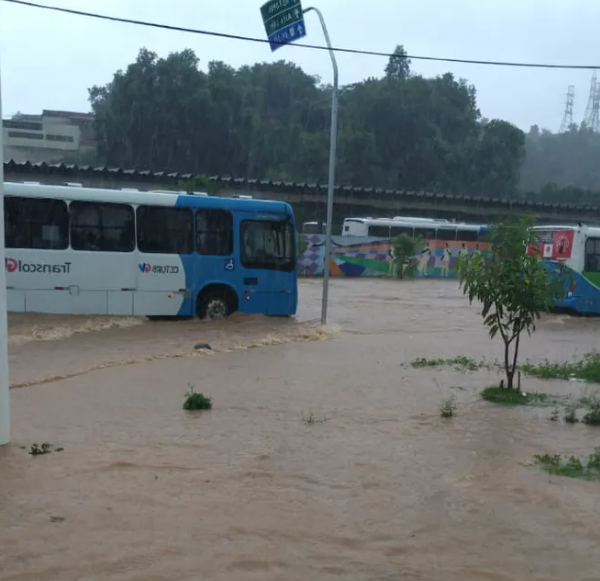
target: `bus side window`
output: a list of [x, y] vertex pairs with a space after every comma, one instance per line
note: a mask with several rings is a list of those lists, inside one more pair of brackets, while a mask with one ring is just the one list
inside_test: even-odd
[[584, 270], [590, 272], [600, 272], [600, 238], [589, 238], [586, 240], [585, 251], [585, 266]]
[[240, 247], [241, 263], [245, 268], [254, 269], [264, 269], [291, 272], [295, 269], [295, 241], [293, 227], [289, 221], [275, 221], [243, 220], [240, 225]]
[[74, 250], [87, 251], [116, 252], [132, 252], [135, 248], [134, 212], [132, 207], [127, 204], [74, 201], [70, 205], [71, 227], [71, 245]]
[[390, 238], [390, 230], [389, 226], [374, 225], [370, 225], [368, 229], [368, 236], [371, 237]]
[[16, 197], [8, 196], [4, 198], [5, 234], [5, 248], [48, 249], [62, 250], [67, 248], [69, 244], [69, 217], [67, 205], [61, 200]]
[[419, 237], [425, 241], [430, 240], [436, 240], [436, 233], [435, 229], [429, 228], [425, 228], [415, 227], [415, 237]]
[[159, 206], [146, 206], [137, 207], [137, 234], [139, 251], [144, 253], [167, 254], [190, 254], [193, 250], [193, 212], [188, 208], [178, 208]]
[[458, 230], [457, 235], [457, 240], [466, 242], [473, 241], [477, 241], [478, 237], [478, 232], [475, 230]]
[[414, 232], [412, 227], [400, 226], [391, 226], [390, 231], [390, 237], [393, 238], [401, 234], [405, 234], [411, 237], [413, 237]]
[[436, 239], [443, 241], [451, 241], [456, 240], [456, 229], [448, 229], [438, 228], [436, 232]]
[[197, 252], [202, 255], [217, 256], [230, 256], [233, 252], [233, 219], [232, 215], [229, 211], [216, 209], [199, 209], [196, 213], [196, 244]]

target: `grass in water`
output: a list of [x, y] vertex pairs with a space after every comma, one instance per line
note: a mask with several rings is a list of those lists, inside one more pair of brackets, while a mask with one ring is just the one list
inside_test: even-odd
[[440, 414], [442, 418], [448, 418], [453, 417], [457, 409], [457, 402], [455, 397], [451, 395], [451, 397], [443, 401], [440, 406]]
[[183, 409], [191, 411], [196, 410], [207, 410], [212, 409], [212, 402], [211, 398], [199, 392], [194, 392], [194, 385], [188, 384], [189, 389], [185, 396], [184, 404], [183, 405]]
[[437, 359], [417, 358], [409, 364], [414, 368], [450, 367], [460, 371], [475, 371], [482, 367], [486, 366], [485, 362], [478, 362], [469, 357], [463, 356], [457, 356], [457, 357], [445, 359], [441, 358]]
[[556, 363], [546, 361], [540, 364], [524, 363], [521, 367], [522, 371], [528, 375], [538, 377], [544, 379], [562, 379], [566, 380], [574, 378], [596, 383], [600, 383], [600, 353], [588, 353], [579, 360], [570, 362]]
[[596, 448], [594, 452], [586, 457], [582, 458], [571, 456], [567, 458], [560, 455], [543, 454], [534, 456], [535, 461], [547, 472], [551, 474], [586, 480], [600, 480], [600, 448]]
[[493, 403], [514, 406], [519, 405], [523, 406], [532, 405], [538, 405], [546, 403], [549, 395], [541, 393], [530, 393], [522, 392], [516, 389], [508, 389], [497, 386], [491, 386], [484, 389], [481, 393], [481, 397], [485, 400]]
[[302, 421], [307, 425], [312, 425], [316, 424], [323, 423], [329, 419], [326, 417], [318, 417], [314, 415], [312, 411], [307, 415], [306, 417], [303, 412], [302, 417]]

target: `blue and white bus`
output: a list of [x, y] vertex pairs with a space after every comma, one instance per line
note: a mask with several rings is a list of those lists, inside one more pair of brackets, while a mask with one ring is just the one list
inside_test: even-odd
[[284, 202], [218, 197], [182, 192], [151, 192], [86, 188], [74, 183], [61, 186], [6, 182], [4, 187], [7, 299], [9, 311], [59, 314], [144, 316], [153, 317], [199, 317], [222, 318], [235, 311], [276, 316], [292, 316], [297, 310], [296, 230], [292, 207]]
[[565, 294], [554, 300], [554, 308], [558, 311], [565, 311], [576, 314], [600, 316], [600, 227], [577, 225], [544, 225], [532, 227], [538, 239], [536, 243], [528, 245], [527, 252], [540, 258], [550, 272], [562, 273], [565, 285]]

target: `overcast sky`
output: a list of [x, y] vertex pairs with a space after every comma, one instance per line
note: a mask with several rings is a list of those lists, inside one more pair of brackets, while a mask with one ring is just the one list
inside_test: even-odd
[[[409, 54], [471, 59], [600, 65], [600, 2], [596, 0], [374, 0], [314, 0], [324, 14], [334, 46], [391, 52], [397, 44], [403, 44]], [[82, 111], [88, 111], [87, 90], [91, 85], [108, 83], [115, 71], [132, 63], [142, 45], [162, 55], [186, 48], [195, 50], [204, 68], [210, 60], [222, 60], [234, 66], [286, 58], [328, 82], [331, 77], [331, 66], [326, 53], [287, 46], [272, 55], [267, 45], [106, 22], [12, 4], [0, 0], [0, 59], [4, 118], [18, 111], [38, 114], [43, 108]], [[477, 86], [479, 107], [486, 118], [505, 118], [526, 130], [534, 123], [556, 131], [560, 125], [568, 85], [575, 85], [575, 121], [580, 121], [586, 106], [592, 71], [525, 69], [413, 61], [413, 69], [427, 77], [450, 71]], [[265, 37], [259, 8], [262, 0], [58, 0], [38, 0], [46, 4], [144, 20], [250, 36]], [[338, 55], [342, 84], [381, 75], [387, 59], [377, 57]], [[307, 16], [308, 43], [323, 44], [323, 37], [314, 13]]]

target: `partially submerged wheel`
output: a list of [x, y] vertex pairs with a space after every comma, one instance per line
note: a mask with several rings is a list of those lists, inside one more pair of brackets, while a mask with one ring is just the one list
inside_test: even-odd
[[226, 318], [229, 314], [229, 307], [225, 298], [213, 295], [209, 295], [205, 300], [204, 315], [206, 318], [213, 319], [222, 319]]
[[237, 296], [233, 290], [225, 286], [219, 286], [207, 289], [198, 297], [198, 304], [197, 313], [200, 318], [217, 319], [224, 319], [237, 310]]

